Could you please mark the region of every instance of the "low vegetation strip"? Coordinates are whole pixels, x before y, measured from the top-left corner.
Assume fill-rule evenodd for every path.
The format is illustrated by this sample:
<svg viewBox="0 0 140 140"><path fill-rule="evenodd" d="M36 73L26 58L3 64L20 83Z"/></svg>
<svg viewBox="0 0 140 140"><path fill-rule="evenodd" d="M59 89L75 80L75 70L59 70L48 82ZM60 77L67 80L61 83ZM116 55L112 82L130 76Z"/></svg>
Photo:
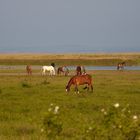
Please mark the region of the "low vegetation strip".
<svg viewBox="0 0 140 140"><path fill-rule="evenodd" d="M140 53L111 53L107 54L1 54L0 57L0 65L8 65L6 64L13 65L20 65L24 64L24 65L28 64L37 65L48 65L52 62L54 62L58 64L59 65L79 65L77 64L86 65L115 65L119 62L126 61L127 65L140 65Z"/></svg>

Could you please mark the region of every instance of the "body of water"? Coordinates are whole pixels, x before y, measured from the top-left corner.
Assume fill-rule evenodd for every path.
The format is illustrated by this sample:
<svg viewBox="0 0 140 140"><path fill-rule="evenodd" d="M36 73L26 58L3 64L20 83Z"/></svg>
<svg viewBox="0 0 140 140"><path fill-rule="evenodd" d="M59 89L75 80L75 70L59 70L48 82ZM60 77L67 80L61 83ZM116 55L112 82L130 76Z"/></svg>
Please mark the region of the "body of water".
<svg viewBox="0 0 140 140"><path fill-rule="evenodd" d="M85 66L85 69L88 70L116 70L117 69L116 66ZM8 70L13 69L20 69L18 70L22 69L22 70L26 68L26 66L24 65L11 66L9 65L0 65L0 69L4 70L7 69L5 70L10 69ZM126 66L125 65L124 70L140 70L140 66ZM36 69L37 70L41 69L42 66L36 65L37 66L32 66L32 69ZM68 66L68 69L70 70L74 70L77 68L74 66ZM57 70L57 67L56 68Z"/></svg>

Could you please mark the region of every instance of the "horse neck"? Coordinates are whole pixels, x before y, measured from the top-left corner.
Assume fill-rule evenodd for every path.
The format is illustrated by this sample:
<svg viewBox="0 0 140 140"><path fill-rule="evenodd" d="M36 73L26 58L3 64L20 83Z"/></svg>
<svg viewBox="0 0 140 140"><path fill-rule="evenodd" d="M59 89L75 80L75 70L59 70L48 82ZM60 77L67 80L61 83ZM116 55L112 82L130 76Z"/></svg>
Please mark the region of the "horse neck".
<svg viewBox="0 0 140 140"><path fill-rule="evenodd" d="M67 85L68 88L70 88L73 83L73 78L71 78Z"/></svg>

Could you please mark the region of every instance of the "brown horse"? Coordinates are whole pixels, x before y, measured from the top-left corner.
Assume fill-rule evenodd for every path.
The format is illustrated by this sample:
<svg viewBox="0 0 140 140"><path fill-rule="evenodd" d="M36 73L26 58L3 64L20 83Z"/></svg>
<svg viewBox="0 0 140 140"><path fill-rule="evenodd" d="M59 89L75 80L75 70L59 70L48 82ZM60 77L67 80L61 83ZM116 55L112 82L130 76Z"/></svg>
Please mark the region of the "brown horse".
<svg viewBox="0 0 140 140"><path fill-rule="evenodd" d="M67 67L65 66L61 66L63 67L58 67L57 72L58 75L61 75L61 73L65 75L66 77L69 73L69 71Z"/></svg>
<svg viewBox="0 0 140 140"><path fill-rule="evenodd" d="M76 75L79 75L86 74L85 67L83 66L77 66L76 69Z"/></svg>
<svg viewBox="0 0 140 140"><path fill-rule="evenodd" d="M73 84L75 87L75 92L78 92L79 93L78 89L78 85L86 85L84 84L88 85L83 89L86 89L86 87L88 91L90 86L92 92L93 90L92 79L91 75L86 74L84 75L76 75L71 78L68 83L66 87L66 91L69 92L70 90L70 88Z"/></svg>
<svg viewBox="0 0 140 140"><path fill-rule="evenodd" d="M76 69L76 75L81 75L82 73L82 71L81 66L77 66Z"/></svg>
<svg viewBox="0 0 140 140"><path fill-rule="evenodd" d="M30 65L28 65L27 64L26 69L28 75L32 75L32 69Z"/></svg>
<svg viewBox="0 0 140 140"><path fill-rule="evenodd" d="M125 65L125 62L121 62L123 63L118 63L117 66L117 70L123 70Z"/></svg>

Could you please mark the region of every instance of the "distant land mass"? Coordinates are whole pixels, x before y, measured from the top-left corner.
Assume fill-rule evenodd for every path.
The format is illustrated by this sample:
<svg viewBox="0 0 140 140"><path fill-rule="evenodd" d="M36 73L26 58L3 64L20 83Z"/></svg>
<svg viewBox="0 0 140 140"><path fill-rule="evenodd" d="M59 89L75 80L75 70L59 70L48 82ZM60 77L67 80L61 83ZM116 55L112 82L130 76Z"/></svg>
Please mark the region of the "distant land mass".
<svg viewBox="0 0 140 140"><path fill-rule="evenodd" d="M115 46L117 47L111 47L113 46L107 47L98 47L82 45L66 45L62 46L33 46L35 47L29 46L10 46L0 47L0 53L103 53L120 52L140 52L140 47L136 46L130 47L125 46L119 47Z"/></svg>

